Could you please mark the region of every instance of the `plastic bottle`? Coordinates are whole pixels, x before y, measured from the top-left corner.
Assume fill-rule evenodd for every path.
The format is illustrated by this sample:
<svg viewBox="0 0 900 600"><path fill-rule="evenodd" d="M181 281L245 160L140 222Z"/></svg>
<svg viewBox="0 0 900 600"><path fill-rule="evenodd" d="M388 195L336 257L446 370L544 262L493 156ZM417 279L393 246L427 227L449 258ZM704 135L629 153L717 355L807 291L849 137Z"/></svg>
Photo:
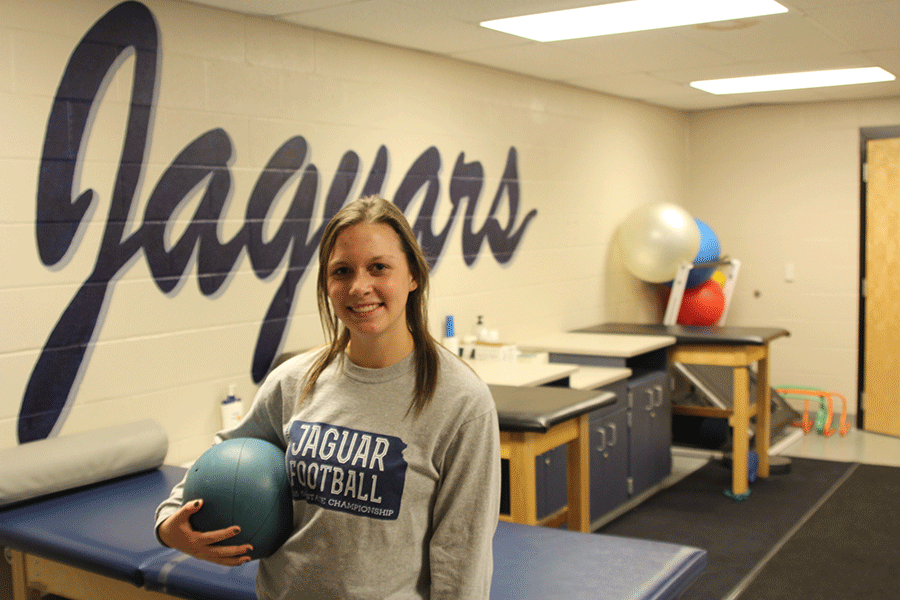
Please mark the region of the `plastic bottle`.
<svg viewBox="0 0 900 600"><path fill-rule="evenodd" d="M478 316L477 321L473 329L473 334L477 341L483 342L488 341L488 330L487 326L483 323L483 316Z"/></svg>
<svg viewBox="0 0 900 600"><path fill-rule="evenodd" d="M221 407L222 425L223 429L229 429L237 426L243 416L243 404L241 399L235 396L235 384L229 385L229 395L221 402Z"/></svg>
<svg viewBox="0 0 900 600"><path fill-rule="evenodd" d="M455 334L454 316L450 315L445 318L445 334L442 343L443 346L453 353L458 356L460 355L460 349L459 342Z"/></svg>

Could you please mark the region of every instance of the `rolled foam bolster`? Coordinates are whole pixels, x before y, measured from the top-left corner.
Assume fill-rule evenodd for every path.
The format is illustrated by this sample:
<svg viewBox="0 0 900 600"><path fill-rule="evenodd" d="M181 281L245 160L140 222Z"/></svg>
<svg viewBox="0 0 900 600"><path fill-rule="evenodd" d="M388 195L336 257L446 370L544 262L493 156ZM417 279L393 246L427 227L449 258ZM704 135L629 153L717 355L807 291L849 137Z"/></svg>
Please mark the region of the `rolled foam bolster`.
<svg viewBox="0 0 900 600"><path fill-rule="evenodd" d="M168 440L165 430L152 419L138 422L31 442L0 451L0 508L19 502L156 468L162 465L168 450Z"/></svg>

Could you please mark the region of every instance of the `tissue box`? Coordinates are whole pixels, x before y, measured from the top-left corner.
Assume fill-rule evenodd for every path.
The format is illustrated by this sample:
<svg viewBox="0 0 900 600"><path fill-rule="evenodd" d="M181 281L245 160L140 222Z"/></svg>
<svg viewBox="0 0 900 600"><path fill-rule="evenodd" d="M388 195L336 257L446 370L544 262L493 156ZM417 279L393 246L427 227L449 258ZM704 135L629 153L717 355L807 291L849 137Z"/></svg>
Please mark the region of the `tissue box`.
<svg viewBox="0 0 900 600"><path fill-rule="evenodd" d="M476 342L474 349L474 358L477 360L496 361L509 362L513 363L517 362L517 347L513 344Z"/></svg>
<svg viewBox="0 0 900 600"><path fill-rule="evenodd" d="M517 363L528 364L549 364L549 352L518 352Z"/></svg>

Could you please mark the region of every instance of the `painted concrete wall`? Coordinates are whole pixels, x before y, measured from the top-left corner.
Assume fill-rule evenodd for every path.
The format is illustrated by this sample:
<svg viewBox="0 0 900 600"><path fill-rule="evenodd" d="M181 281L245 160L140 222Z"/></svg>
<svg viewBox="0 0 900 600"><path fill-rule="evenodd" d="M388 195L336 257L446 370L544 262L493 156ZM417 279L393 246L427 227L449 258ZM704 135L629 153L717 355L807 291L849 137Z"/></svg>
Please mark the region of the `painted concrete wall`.
<svg viewBox="0 0 900 600"><path fill-rule="evenodd" d="M851 401L855 413L859 322L860 198L861 182L860 129L900 125L900 97L881 100L741 108L690 114L691 175L686 205L693 214L707 221L721 239L724 252L743 261L728 323L749 326L760 324L787 328L792 336L772 343L772 384L776 386L807 386L840 392Z"/></svg>
<svg viewBox="0 0 900 600"><path fill-rule="evenodd" d="M632 208L653 200L684 201L688 172L688 117L682 113L580 91L421 54L177 2L157 1L121 6L105 1L4 2L0 8L0 233L2 340L0 344L0 447L23 442L21 412L38 415L27 423L25 437L69 433L151 417L162 423L170 435L170 462L182 462L204 450L220 424L218 405L232 383L248 404L271 356L321 343L309 249L329 209L327 198L355 197L371 187L403 205L423 231L447 236L429 247L434 266L430 322L437 333L449 313L465 333L480 315L509 342L611 319L648 320L657 308L645 286L625 272L611 245L614 230Z"/></svg>

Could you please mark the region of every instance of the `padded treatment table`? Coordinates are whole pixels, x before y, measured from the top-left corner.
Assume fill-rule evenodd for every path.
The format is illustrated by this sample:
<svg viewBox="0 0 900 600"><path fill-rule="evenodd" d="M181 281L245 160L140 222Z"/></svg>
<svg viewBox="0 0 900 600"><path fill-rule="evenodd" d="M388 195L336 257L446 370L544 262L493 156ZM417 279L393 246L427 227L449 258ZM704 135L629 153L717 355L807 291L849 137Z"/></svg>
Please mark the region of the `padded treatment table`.
<svg viewBox="0 0 900 600"><path fill-rule="evenodd" d="M764 345L775 339L790 335L787 330L779 328L721 326L705 326L617 323L605 323L574 330L575 332L592 333L668 336L676 338L676 344L703 345Z"/></svg>
<svg viewBox="0 0 900 600"><path fill-rule="evenodd" d="M174 596L199 600L255 600L256 561L231 569L198 560L159 545L153 533L153 511L185 473L182 468L165 465L157 469L13 505L0 512L0 544L11 550L15 600L37 600L43 593L56 594L72 600L163 600ZM492 600L575 600L599 598L611 600L659 600L676 598L706 567L707 555L704 550L665 543L549 529L500 522L494 540L495 568L491 596Z"/></svg>
<svg viewBox="0 0 900 600"><path fill-rule="evenodd" d="M589 412L616 402L615 393L608 391L587 391L553 387L527 387L488 385L497 406L500 431L501 457L509 460L510 502L510 516L501 515L501 519L528 525L538 525L536 495L536 474L535 457L560 445L567 444L567 507L564 513L569 531L590 532Z"/></svg>
<svg viewBox="0 0 900 600"><path fill-rule="evenodd" d="M770 341L790 335L787 330L779 328L733 327L711 327L652 324L606 323L576 330L583 333L654 335L668 335L676 338L676 344L670 355L671 361L686 364L725 366L733 368L733 406L731 410L714 407L673 406L672 413L711 417L727 417L733 432L732 494L739 499L748 493L749 434L748 429L751 417L756 417L755 449L759 456L758 477L769 477L769 448L771 433L771 395L768 360ZM757 397L751 403L749 367L757 363Z"/></svg>
<svg viewBox="0 0 900 600"><path fill-rule="evenodd" d="M494 572L490 599L495 600L523 600L652 599L659 600L679 597L706 567L707 561L706 551L678 545L599 534L589 534L500 522L494 538Z"/></svg>

